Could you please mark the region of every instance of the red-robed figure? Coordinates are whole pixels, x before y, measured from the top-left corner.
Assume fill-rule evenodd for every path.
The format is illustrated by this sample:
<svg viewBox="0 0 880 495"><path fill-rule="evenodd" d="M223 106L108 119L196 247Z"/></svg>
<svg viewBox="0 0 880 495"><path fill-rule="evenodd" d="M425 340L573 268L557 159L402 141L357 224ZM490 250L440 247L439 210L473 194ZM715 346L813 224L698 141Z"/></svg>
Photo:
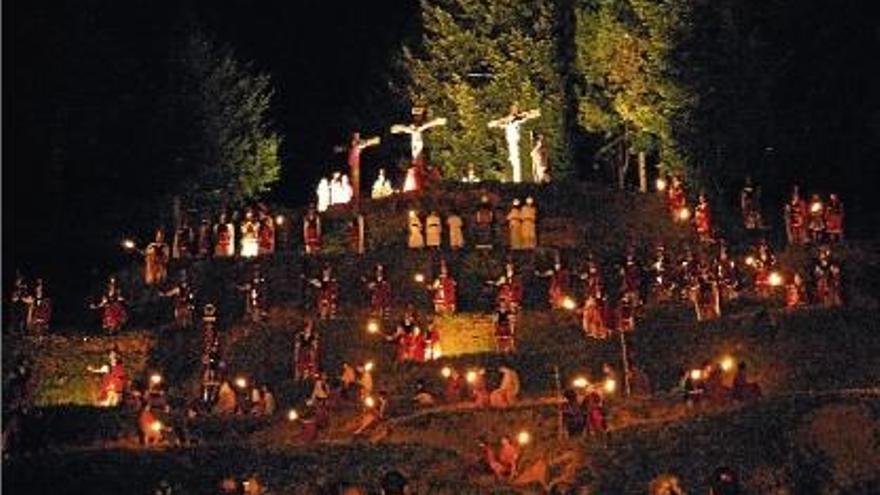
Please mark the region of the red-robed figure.
<svg viewBox="0 0 880 495"><path fill-rule="evenodd" d="M753 186L752 181L750 177L746 177L746 180L740 194L740 203L743 222L745 229L750 231L759 229L762 223L760 211L760 205L759 192L757 188Z"/></svg>
<svg viewBox="0 0 880 495"><path fill-rule="evenodd" d="M321 245L321 238L322 234L320 218L315 209L313 204L309 209L303 220L303 234L305 254L310 255L316 254L320 251Z"/></svg>
<svg viewBox="0 0 880 495"><path fill-rule="evenodd" d="M426 359L427 343L426 335L419 326L415 326L410 333L404 335L405 355L406 353L407 360L418 363L424 363Z"/></svg>
<svg viewBox="0 0 880 495"><path fill-rule="evenodd" d="M235 253L235 229L234 224L228 221L227 215L224 213L220 215L219 221L214 227L214 242L215 240L214 256L218 258L233 257Z"/></svg>
<svg viewBox="0 0 880 495"><path fill-rule="evenodd" d="M708 269L702 269L692 288L692 296L698 321L707 321L716 319L720 317L720 295L717 283L713 278Z"/></svg>
<svg viewBox="0 0 880 495"><path fill-rule="evenodd" d="M510 353L515 351L516 319L514 314L510 309L509 303L505 301L500 303L494 315L496 347L497 351L503 353Z"/></svg>
<svg viewBox="0 0 880 495"><path fill-rule="evenodd" d="M694 217L695 227L698 238L702 241L710 241L712 238L711 211L706 195L702 192L699 196L698 203L695 208Z"/></svg>
<svg viewBox="0 0 880 495"><path fill-rule="evenodd" d="M842 298L841 271L839 265L832 260L830 249L824 247L820 249L818 259L815 264L813 271L815 283L815 291L816 303L827 308L842 306L843 302Z"/></svg>
<svg viewBox="0 0 880 495"><path fill-rule="evenodd" d="M806 293L806 287L800 274L794 273L789 283L787 285L786 283L784 300L786 309L792 310L804 306L807 300Z"/></svg>
<svg viewBox="0 0 880 495"><path fill-rule="evenodd" d="M766 240L762 238L758 242L753 254L749 255L746 259L746 264L750 266L754 269L754 284L757 294L762 297L767 297L771 294L770 275L776 263L775 255Z"/></svg>
<svg viewBox="0 0 880 495"><path fill-rule="evenodd" d="M260 212L259 219L259 232L258 251L260 255L272 255L275 251L276 238L275 225L275 221L267 211L264 210Z"/></svg>
<svg viewBox="0 0 880 495"><path fill-rule="evenodd" d="M621 292L625 294L630 293L634 295L635 301L637 305L641 297L642 277L642 272L635 254L634 247L629 247L626 256L620 271L621 281Z"/></svg>
<svg viewBox="0 0 880 495"><path fill-rule="evenodd" d="M791 198L785 205L785 216L787 237L789 244L804 244L807 239L807 206L805 201L801 198L798 186L794 186Z"/></svg>
<svg viewBox="0 0 880 495"><path fill-rule="evenodd" d="M164 282L167 276L167 269L169 258L169 250L168 246L164 241L164 234L161 229L157 229L154 242L149 243L144 251L145 266L144 267L144 281L147 286L153 286L158 285Z"/></svg>
<svg viewBox="0 0 880 495"><path fill-rule="evenodd" d="M318 290L317 307L320 319L330 319L336 316L338 297L338 283L332 273L332 267L328 264L324 264L320 278L314 278L309 280L309 284Z"/></svg>
<svg viewBox="0 0 880 495"><path fill-rule="evenodd" d="M634 292L623 292L617 305L616 318L617 318L616 325L617 330L621 332L632 332L635 328L635 319L638 302L637 298Z"/></svg>
<svg viewBox="0 0 880 495"><path fill-rule="evenodd" d="M317 333L314 329L314 322L310 319L306 319L304 325L303 330L296 335L294 345L294 378L299 381L303 381L313 377L319 368L319 338Z"/></svg>
<svg viewBox="0 0 880 495"><path fill-rule="evenodd" d="M722 300L727 301L733 300L738 296L739 282L738 272L736 262L729 254L726 244L722 241L720 244L718 255L714 261L714 275L719 285Z"/></svg>
<svg viewBox="0 0 880 495"><path fill-rule="evenodd" d="M353 196L353 200L356 204L360 196L360 185L361 155L364 149L380 144L380 137L375 137L367 139L362 139L359 132L352 132L350 141L347 147L337 147L337 151L343 151L347 152L347 161L349 168L349 173Z"/></svg>
<svg viewBox="0 0 880 495"><path fill-rule="evenodd" d="M456 289L457 285L455 279L449 274L446 262L441 260L439 277L434 281L430 288L433 292L433 301L435 313L440 314L452 314L456 312L456 301L457 303Z"/></svg>
<svg viewBox="0 0 880 495"><path fill-rule="evenodd" d="M171 289L160 294L164 297L173 297L173 313L176 327L180 329L184 329L191 328L194 324L195 303L194 293L186 278L182 278L179 284Z"/></svg>
<svg viewBox="0 0 880 495"><path fill-rule="evenodd" d="M827 237L829 242L836 242L842 240L844 232L844 211L843 204L836 193L829 194L829 200L825 210L825 224Z"/></svg>
<svg viewBox="0 0 880 495"><path fill-rule="evenodd" d="M510 312L514 314L518 312L521 306L523 295L523 287L519 276L516 272L512 261L508 261L505 266L505 271L503 275L496 280L487 282L497 288L496 303L498 307L506 305Z"/></svg>
<svg viewBox="0 0 880 495"><path fill-rule="evenodd" d="M127 311L124 303L125 301L118 286L117 279L112 275L108 281L106 291L97 305L93 303L92 308L101 310L101 314L102 328L112 333L119 331L124 326L127 321L128 317Z"/></svg>
<svg viewBox="0 0 880 495"><path fill-rule="evenodd" d="M207 258L211 256L212 248L212 231L208 218L203 218L198 229L197 242L197 254L199 258Z"/></svg>
<svg viewBox="0 0 880 495"><path fill-rule="evenodd" d="M103 407L115 407L121 403L124 392L128 385L129 381L127 373L123 364L116 351L112 350L109 355L109 363L97 368L90 366L86 369L90 372L103 375L97 399L97 405Z"/></svg>
<svg viewBox="0 0 880 495"><path fill-rule="evenodd" d="M389 281L385 278L384 265L378 264L375 268L375 272L373 278L367 282L367 288L369 293L370 303L370 309L373 316L384 318L389 314L391 303L391 287Z"/></svg>
<svg viewBox="0 0 880 495"><path fill-rule="evenodd" d="M564 309L566 300L570 294L570 273L563 266L557 254L554 264L553 269L543 272L535 272L536 276L549 279L548 296L548 301L552 309Z"/></svg>
<svg viewBox="0 0 880 495"><path fill-rule="evenodd" d="M52 306L51 299L46 296L43 280L39 278L36 280L33 294L25 295L22 299L24 303L28 306L26 321L26 325L29 332L37 335L42 334L48 331L52 315Z"/></svg>
<svg viewBox="0 0 880 495"><path fill-rule="evenodd" d="M672 176L670 185L667 191L667 203L670 213L676 221L687 220L687 218L682 218L682 211L687 210L687 201L685 188L680 178L676 176Z"/></svg>
<svg viewBox="0 0 880 495"><path fill-rule="evenodd" d="M595 288L593 292L588 292L585 297L585 301L582 311L582 328L586 335L593 338L605 340L609 335L609 331L607 323L607 303L605 295L600 282Z"/></svg>
<svg viewBox="0 0 880 495"><path fill-rule="evenodd" d="M593 258L592 254L588 254L583 273L580 273L579 277L584 283L584 288L583 286L585 296L588 296L597 292L602 285L602 277L601 270L598 263Z"/></svg>
<svg viewBox="0 0 880 495"><path fill-rule="evenodd" d="M809 204L808 225L807 225L811 241L815 243L818 243L822 241L826 227L825 222L826 216L825 211L826 207L818 194L812 194Z"/></svg>

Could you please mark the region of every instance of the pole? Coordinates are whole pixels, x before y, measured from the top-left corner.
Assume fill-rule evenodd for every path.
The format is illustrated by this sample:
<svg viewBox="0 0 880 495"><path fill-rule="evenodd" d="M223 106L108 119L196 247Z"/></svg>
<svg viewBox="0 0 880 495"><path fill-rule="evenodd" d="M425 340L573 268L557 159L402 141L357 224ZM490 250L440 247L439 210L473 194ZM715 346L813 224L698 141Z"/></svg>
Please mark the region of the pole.
<svg viewBox="0 0 880 495"><path fill-rule="evenodd" d="M560 441L564 440L564 425L562 404L558 404L557 419L557 424L558 438ZM562 400L563 398L560 374L558 365L554 365L554 376L557 398L558 399Z"/></svg>
<svg viewBox="0 0 880 495"><path fill-rule="evenodd" d="M619 331L620 337L621 353L623 369L623 376L625 392L627 396L631 396L631 388L629 376L629 364L627 347L625 335L625 332Z"/></svg>

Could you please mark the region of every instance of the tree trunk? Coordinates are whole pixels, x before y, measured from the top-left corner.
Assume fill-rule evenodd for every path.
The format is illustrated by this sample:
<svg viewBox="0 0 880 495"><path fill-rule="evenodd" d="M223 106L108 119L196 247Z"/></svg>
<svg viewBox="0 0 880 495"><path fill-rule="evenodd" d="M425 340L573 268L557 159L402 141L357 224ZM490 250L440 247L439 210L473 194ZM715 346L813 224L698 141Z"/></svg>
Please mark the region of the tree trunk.
<svg viewBox="0 0 880 495"><path fill-rule="evenodd" d="M648 181L647 172L646 153L643 151L639 151L638 156L639 191L643 193L648 193Z"/></svg>
<svg viewBox="0 0 880 495"><path fill-rule="evenodd" d="M624 135L621 144L621 157L620 164L618 168L618 185L619 189L624 190L625 188L625 180L629 165L628 138L628 127L624 125Z"/></svg>

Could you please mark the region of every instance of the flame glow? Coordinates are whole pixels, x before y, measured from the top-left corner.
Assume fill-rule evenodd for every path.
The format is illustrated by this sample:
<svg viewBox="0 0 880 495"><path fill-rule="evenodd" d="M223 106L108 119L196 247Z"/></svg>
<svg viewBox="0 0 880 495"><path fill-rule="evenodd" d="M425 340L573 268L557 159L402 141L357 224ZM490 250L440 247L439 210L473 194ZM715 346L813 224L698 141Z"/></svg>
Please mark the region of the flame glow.
<svg viewBox="0 0 880 495"><path fill-rule="evenodd" d="M517 434L517 442L521 445L525 445L529 443L530 443L531 439L530 433L526 431L522 431Z"/></svg>
<svg viewBox="0 0 880 495"><path fill-rule="evenodd" d="M452 371L451 367L445 366L447 367L443 367L441 371L441 375L445 378L447 378L451 377Z"/></svg>

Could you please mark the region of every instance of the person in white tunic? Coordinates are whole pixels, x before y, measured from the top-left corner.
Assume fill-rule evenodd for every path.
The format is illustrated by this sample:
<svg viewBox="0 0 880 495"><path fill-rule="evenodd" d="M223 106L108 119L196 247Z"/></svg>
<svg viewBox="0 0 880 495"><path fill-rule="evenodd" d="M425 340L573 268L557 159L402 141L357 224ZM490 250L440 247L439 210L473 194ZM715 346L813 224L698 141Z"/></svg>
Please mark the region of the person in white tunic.
<svg viewBox="0 0 880 495"><path fill-rule="evenodd" d="M442 235L442 219L436 211L432 211L425 220L425 228L426 246L430 248L439 248L441 243Z"/></svg>
<svg viewBox="0 0 880 495"><path fill-rule="evenodd" d="M325 212L328 208L330 204L331 198L331 194L330 183L327 178L322 178L319 183L317 187L317 210L320 212Z"/></svg>
<svg viewBox="0 0 880 495"><path fill-rule="evenodd" d="M512 169L512 182L517 183L522 182L522 167L519 148L521 133L521 125L528 121L540 117L541 114L539 108L524 112L520 111L517 103L513 103L507 116L488 122L488 128L500 128L504 129L508 150L508 159Z"/></svg>
<svg viewBox="0 0 880 495"><path fill-rule="evenodd" d="M464 247L463 224L463 220L457 213L453 212L448 217L446 222L447 224L449 235L449 244L451 249L456 250Z"/></svg>
<svg viewBox="0 0 880 495"><path fill-rule="evenodd" d="M516 250L522 249L522 219L519 199L514 199L510 210L506 218L509 226L509 249Z"/></svg>
<svg viewBox="0 0 880 495"><path fill-rule="evenodd" d="M342 187L341 173L335 172L332 177L330 184L330 200L329 204L332 206L334 205L341 204L344 194Z"/></svg>
<svg viewBox="0 0 880 495"><path fill-rule="evenodd" d="M521 219L521 241L523 249L534 249L537 247L536 228L536 222L537 210L532 197L527 197L520 211Z"/></svg>
<svg viewBox="0 0 880 495"><path fill-rule="evenodd" d="M393 194L393 190L390 182L386 177L384 168L379 170L379 174L372 187L371 196L374 199L379 199L387 197Z"/></svg>
<svg viewBox="0 0 880 495"><path fill-rule="evenodd" d="M420 249L424 247L424 238L422 232L422 223L416 211L410 210L408 218L408 226L409 230L408 243L408 247L412 249Z"/></svg>
<svg viewBox="0 0 880 495"><path fill-rule="evenodd" d="M343 174L340 181L340 185L341 197L339 203L342 204L349 204L353 197L353 188L350 183L348 175Z"/></svg>

